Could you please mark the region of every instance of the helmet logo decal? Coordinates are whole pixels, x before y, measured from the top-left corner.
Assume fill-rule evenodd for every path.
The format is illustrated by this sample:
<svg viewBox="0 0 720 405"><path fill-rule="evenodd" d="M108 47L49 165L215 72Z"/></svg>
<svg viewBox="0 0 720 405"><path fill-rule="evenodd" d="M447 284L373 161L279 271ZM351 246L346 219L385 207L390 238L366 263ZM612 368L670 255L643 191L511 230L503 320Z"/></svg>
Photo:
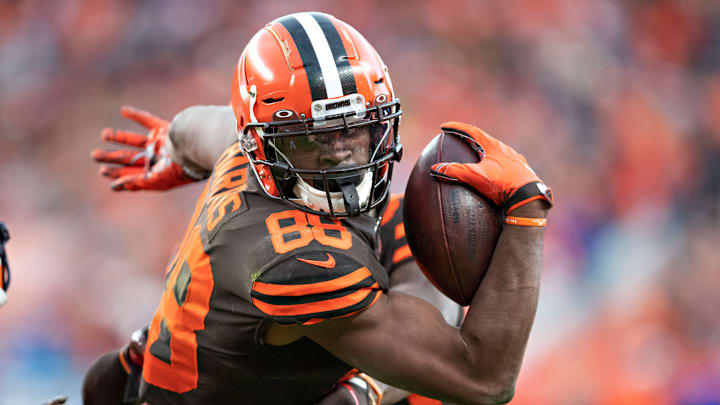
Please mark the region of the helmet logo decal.
<svg viewBox="0 0 720 405"><path fill-rule="evenodd" d="M338 101L329 103L325 105L325 109L326 111L335 110L342 107L349 107L351 104L349 98L348 100Z"/></svg>
<svg viewBox="0 0 720 405"><path fill-rule="evenodd" d="M357 92L355 80L348 58L347 53L337 30L326 15L318 13L297 13L277 20L290 34L298 50L306 72L313 100L318 100L338 97Z"/></svg>
<svg viewBox="0 0 720 405"><path fill-rule="evenodd" d="M365 105L365 98L360 94L352 94L340 98L325 100L318 100L313 102L311 111L317 125L323 126L330 124L340 125L343 121L337 119L333 119L328 123L323 122L327 116L342 114L353 112L355 113L354 117L347 117L352 121L358 120L363 118L366 112Z"/></svg>

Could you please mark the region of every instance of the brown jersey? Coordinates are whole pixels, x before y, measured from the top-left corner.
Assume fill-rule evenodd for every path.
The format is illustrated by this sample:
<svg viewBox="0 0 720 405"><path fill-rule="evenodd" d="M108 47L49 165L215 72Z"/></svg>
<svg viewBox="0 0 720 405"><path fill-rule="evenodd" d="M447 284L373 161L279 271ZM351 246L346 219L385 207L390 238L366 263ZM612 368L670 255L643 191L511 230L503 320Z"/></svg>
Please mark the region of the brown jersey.
<svg viewBox="0 0 720 405"><path fill-rule="evenodd" d="M351 315L372 305L388 287L388 273L394 263L379 261L378 219L365 215L340 221L309 214L264 196L253 176L247 162L236 143L228 149L218 161L196 207L195 212L180 248L167 271L165 289L150 328L143 370L140 399L152 404L175 403L309 404L316 401L351 368L306 337L282 347L262 344L266 327L272 322L283 324L313 324L332 318ZM394 238L386 242L389 249L398 244Z"/></svg>

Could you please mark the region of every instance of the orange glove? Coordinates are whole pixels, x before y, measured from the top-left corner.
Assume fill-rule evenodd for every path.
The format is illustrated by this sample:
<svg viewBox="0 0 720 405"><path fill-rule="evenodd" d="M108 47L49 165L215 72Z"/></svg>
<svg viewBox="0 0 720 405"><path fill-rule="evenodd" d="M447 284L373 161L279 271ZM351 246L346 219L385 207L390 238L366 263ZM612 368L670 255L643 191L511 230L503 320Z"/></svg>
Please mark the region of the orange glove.
<svg viewBox="0 0 720 405"><path fill-rule="evenodd" d="M169 122L144 111L128 106L123 106L121 112L124 117L135 121L150 130L148 136L132 132L122 131L106 128L101 132L101 138L105 141L142 149L142 151L125 149L119 150L106 150L96 149L92 151L92 158L97 162L115 164L120 166L112 166L102 165L99 171L100 175L114 179L111 185L112 190L117 191L128 190L132 191L143 190L165 190L189 183L201 180L205 178L202 174L191 172L171 160L165 148L168 132Z"/></svg>
<svg viewBox="0 0 720 405"><path fill-rule="evenodd" d="M438 163L432 166L431 174L444 181L461 182L469 185L501 207L507 215L513 210L532 201L540 199L546 200L552 207L553 201L551 189L544 184L529 166L524 156L513 149L474 126L457 122L448 122L440 126L445 133L459 137L467 142L479 155L480 161L476 163Z"/></svg>

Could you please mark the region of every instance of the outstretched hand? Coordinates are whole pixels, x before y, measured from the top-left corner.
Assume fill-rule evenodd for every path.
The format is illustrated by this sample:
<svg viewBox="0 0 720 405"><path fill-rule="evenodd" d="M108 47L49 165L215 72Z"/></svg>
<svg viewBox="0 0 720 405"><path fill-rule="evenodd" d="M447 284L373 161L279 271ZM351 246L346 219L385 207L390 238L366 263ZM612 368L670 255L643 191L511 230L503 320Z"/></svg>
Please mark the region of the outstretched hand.
<svg viewBox="0 0 720 405"><path fill-rule="evenodd" d="M167 140L169 128L169 122L153 115L148 112L128 106L123 106L121 112L124 117L135 121L149 130L147 135L137 133L106 128L101 132L101 139L106 142L122 145L129 148L117 150L94 149L90 155L96 162L103 163L99 170L99 174L112 179L111 189L115 191L159 190L165 190L196 181L202 179L192 177L170 158L167 147Z"/></svg>

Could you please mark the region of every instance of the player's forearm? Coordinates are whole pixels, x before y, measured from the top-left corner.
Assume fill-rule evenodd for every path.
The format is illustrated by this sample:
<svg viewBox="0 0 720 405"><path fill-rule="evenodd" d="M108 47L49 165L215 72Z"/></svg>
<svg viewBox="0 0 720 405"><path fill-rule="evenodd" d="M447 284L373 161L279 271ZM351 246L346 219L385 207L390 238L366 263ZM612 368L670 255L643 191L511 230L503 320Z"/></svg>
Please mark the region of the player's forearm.
<svg viewBox="0 0 720 405"><path fill-rule="evenodd" d="M451 325L459 327L462 322L464 312L462 307L446 296L436 288L432 284L425 276L420 269L415 261L412 261L402 265L391 272L390 283L390 290L394 292L399 292L411 295L417 297L426 301L439 310L446 322Z"/></svg>
<svg viewBox="0 0 720 405"><path fill-rule="evenodd" d="M402 265L394 270L391 274L390 283L390 290L394 292L399 292L411 295L417 297L426 301L440 311L443 317L450 325L459 326L462 320L463 311L461 306L445 296L431 284L427 278L423 275L416 262L412 261ZM378 384L383 391L382 405L389 405L397 403L401 401L410 395L409 391L394 387L377 380Z"/></svg>
<svg viewBox="0 0 720 405"><path fill-rule="evenodd" d="M542 261L542 247L544 228L507 225L502 232L487 273L474 297L469 311L461 329L461 334L467 345L468 356L475 365L480 381L493 381L499 396L498 401L510 400L512 395L537 307ZM545 202L536 201L518 209L512 214L524 217L546 217Z"/></svg>
<svg viewBox="0 0 720 405"><path fill-rule="evenodd" d="M169 128L169 153L174 161L193 170L202 171L210 171L222 153L237 137L236 121L231 106L193 106L182 111L174 117Z"/></svg>

